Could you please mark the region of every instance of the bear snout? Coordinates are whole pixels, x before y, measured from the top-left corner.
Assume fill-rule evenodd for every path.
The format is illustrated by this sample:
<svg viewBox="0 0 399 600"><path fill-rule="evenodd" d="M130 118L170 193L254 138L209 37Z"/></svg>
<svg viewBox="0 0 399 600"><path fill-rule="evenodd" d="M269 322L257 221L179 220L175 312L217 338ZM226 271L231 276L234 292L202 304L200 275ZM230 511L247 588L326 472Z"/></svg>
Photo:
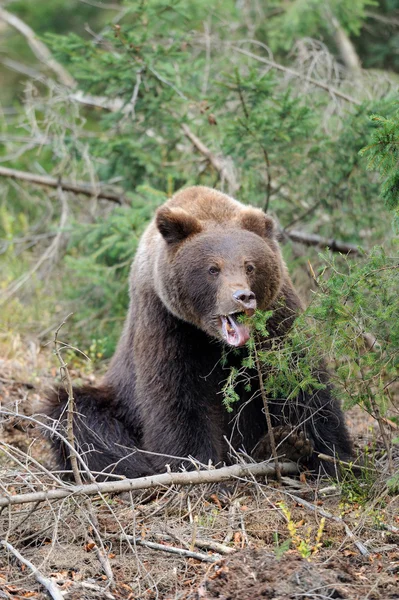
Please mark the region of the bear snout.
<svg viewBox="0 0 399 600"><path fill-rule="evenodd" d="M248 316L252 316L256 309L257 305L255 293L250 290L246 289L239 289L233 292L232 296L234 300L240 307L244 309L244 311Z"/></svg>

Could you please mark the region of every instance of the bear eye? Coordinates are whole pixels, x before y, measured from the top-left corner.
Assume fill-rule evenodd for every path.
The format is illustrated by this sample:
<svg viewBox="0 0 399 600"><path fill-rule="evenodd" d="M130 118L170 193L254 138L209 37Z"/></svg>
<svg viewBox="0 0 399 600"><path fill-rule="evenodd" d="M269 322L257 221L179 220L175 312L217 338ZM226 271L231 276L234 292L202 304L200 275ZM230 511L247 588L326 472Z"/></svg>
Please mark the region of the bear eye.
<svg viewBox="0 0 399 600"><path fill-rule="evenodd" d="M254 272L255 268L252 264L248 264L247 266L246 264L246 272L249 274Z"/></svg>
<svg viewBox="0 0 399 600"><path fill-rule="evenodd" d="M212 267L209 267L208 271L211 275L215 275L219 274L220 270L219 268L215 266L210 266Z"/></svg>

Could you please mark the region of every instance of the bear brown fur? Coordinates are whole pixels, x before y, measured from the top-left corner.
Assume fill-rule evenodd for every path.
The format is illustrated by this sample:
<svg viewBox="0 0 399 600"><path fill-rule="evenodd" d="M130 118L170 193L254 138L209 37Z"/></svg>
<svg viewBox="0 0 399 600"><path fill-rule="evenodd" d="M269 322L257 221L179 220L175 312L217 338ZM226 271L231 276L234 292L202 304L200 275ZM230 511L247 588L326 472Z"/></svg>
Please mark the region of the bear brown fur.
<svg viewBox="0 0 399 600"><path fill-rule="evenodd" d="M273 220L258 209L244 205L222 193L205 187L192 187L181 191L160 207L142 237L132 266L130 278L130 307L118 347L102 384L97 387L75 388L76 410L73 427L79 449L90 470L118 473L132 478L164 471L166 463L174 468L192 467L191 457L202 463L219 465L228 461L227 437L235 448L241 448L258 458L269 458L270 452L262 401L259 392L240 390L241 401L231 416L223 406L221 392L232 365L241 366L250 330L234 315L244 312L251 317L256 308L274 311L267 325L270 336L277 338L286 335L302 305L291 281L280 252ZM302 391L295 400L271 403L271 410L280 452L293 458L289 448L298 450L297 455L306 454L305 463L310 469L331 471L331 463L319 463L318 453L337 455L344 460L350 458L351 446L340 407L332 395L326 374L321 369L317 376L326 386L311 393ZM65 432L66 392L60 389L50 395L47 414L60 422L61 430ZM68 452L60 437L54 434L53 441L62 468L68 467ZM248 373L256 383L256 373Z"/></svg>

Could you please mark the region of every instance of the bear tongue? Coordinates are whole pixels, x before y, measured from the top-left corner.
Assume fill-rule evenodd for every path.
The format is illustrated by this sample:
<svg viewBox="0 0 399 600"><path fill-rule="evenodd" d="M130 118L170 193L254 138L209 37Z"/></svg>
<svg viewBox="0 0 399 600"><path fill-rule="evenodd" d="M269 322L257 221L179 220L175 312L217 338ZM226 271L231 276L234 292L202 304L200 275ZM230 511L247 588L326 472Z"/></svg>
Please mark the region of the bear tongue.
<svg viewBox="0 0 399 600"><path fill-rule="evenodd" d="M250 331L247 325L239 323L236 319L235 315L229 315L225 316L221 316L222 326L222 330L223 336L228 343L233 346L237 347L242 346L249 340L250 336Z"/></svg>

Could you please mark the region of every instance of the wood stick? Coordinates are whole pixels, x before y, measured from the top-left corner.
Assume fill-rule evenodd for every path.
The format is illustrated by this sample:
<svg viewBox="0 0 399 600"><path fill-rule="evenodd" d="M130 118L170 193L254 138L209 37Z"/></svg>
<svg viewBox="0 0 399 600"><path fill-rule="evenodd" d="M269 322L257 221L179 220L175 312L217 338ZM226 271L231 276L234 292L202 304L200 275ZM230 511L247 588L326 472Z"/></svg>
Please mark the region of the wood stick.
<svg viewBox="0 0 399 600"><path fill-rule="evenodd" d="M36 579L42 586L46 588L51 597L55 600L64 600L64 596L58 588L55 582L44 576L31 562L26 559L8 542L4 540L0 540L0 544L9 550L19 561L30 569Z"/></svg>
<svg viewBox="0 0 399 600"><path fill-rule="evenodd" d="M45 175L39 175L34 173L22 171L0 166L0 176L24 181L41 186L56 188L60 187L64 190L77 194L81 194L111 201L122 205L124 201L123 192L121 191L118 193L104 190L99 186L98 188L83 182L79 182L75 183L68 181Z"/></svg>
<svg viewBox="0 0 399 600"><path fill-rule="evenodd" d="M208 555L203 553L195 552L189 550L157 543L135 538L134 536L126 536L128 540L134 541L136 545L140 545L154 550L158 550L178 555L189 558L193 558L200 561L205 562L213 563L219 561L221 556L215 557L217 556Z"/></svg>
<svg viewBox="0 0 399 600"><path fill-rule="evenodd" d="M293 241L301 243L308 246L313 246L328 247L331 251L346 254L356 255L359 254L359 249L356 245L344 242L331 238L331 239L322 237L316 234L311 234L296 230L292 230L288 231L282 230L282 235L287 236Z"/></svg>
<svg viewBox="0 0 399 600"><path fill-rule="evenodd" d="M237 548L230 547L224 544L211 539L200 538L196 537L195 539L194 546L204 549L211 550L217 553L222 554L230 554L235 552ZM186 541L176 535L176 533L169 529L165 529L167 533L156 533L155 537L159 539L173 539L184 546L188 549L190 548L190 544L185 542Z"/></svg>
<svg viewBox="0 0 399 600"><path fill-rule="evenodd" d="M174 485L186 486L226 481L237 478L244 478L248 476L275 476L275 467L269 462L248 464L238 464L217 469L165 473L133 479L128 479L117 481L92 483L80 486L70 486L59 489L51 489L23 494L0 496L0 507L35 502L41 502L66 498L75 495L82 495L91 496L99 493L121 493L127 491L134 491L154 488L158 486L164 487ZM289 462L280 464L281 474L289 474L298 473L298 466L294 463Z"/></svg>
<svg viewBox="0 0 399 600"><path fill-rule="evenodd" d="M361 470L376 472L378 470L371 467L368 467L349 462L343 461L334 457L322 453L318 453L318 459L328 462L332 463L336 465L342 465L350 469Z"/></svg>
<svg viewBox="0 0 399 600"><path fill-rule="evenodd" d="M199 548L208 549L221 554L230 554L235 552L237 548L230 547L222 543L218 542L214 540L202 539L196 538L195 542L195 546Z"/></svg>

